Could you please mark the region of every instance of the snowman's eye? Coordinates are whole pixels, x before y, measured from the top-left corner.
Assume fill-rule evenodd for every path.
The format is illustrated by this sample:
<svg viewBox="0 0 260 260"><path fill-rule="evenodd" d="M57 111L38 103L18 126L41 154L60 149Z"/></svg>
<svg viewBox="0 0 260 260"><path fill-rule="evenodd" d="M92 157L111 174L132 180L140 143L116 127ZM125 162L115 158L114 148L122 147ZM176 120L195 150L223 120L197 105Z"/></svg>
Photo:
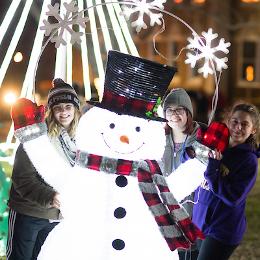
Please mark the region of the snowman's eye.
<svg viewBox="0 0 260 260"><path fill-rule="evenodd" d="M108 126L112 129L116 128L115 127L115 124L113 123L112 123Z"/></svg>
<svg viewBox="0 0 260 260"><path fill-rule="evenodd" d="M139 126L134 129L138 132L140 132L141 128Z"/></svg>

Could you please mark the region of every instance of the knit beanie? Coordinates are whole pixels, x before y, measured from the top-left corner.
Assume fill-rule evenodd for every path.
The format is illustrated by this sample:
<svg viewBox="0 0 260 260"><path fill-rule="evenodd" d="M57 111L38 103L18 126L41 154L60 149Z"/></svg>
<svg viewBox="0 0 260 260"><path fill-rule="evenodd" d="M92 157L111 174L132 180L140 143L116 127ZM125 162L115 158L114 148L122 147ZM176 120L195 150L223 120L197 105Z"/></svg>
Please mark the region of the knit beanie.
<svg viewBox="0 0 260 260"><path fill-rule="evenodd" d="M185 90L181 88L175 88L177 89L173 89L165 98L163 104L163 108L164 112L170 105L180 106L186 108L191 114L193 117L193 109L191 100L189 96Z"/></svg>
<svg viewBox="0 0 260 260"><path fill-rule="evenodd" d="M52 81L52 87L49 92L48 94L47 103L49 108L51 108L55 105L61 103L72 103L78 110L80 106L80 102L76 92L74 88L68 84L63 81L62 79L58 78L57 78Z"/></svg>

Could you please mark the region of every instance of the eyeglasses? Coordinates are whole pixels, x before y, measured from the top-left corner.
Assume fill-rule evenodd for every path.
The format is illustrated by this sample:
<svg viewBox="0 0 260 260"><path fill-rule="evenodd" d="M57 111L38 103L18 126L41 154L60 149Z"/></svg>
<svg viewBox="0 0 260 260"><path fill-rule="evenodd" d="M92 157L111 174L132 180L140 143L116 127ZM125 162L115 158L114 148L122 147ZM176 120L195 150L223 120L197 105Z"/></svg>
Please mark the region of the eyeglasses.
<svg viewBox="0 0 260 260"><path fill-rule="evenodd" d="M174 116L183 115L185 112L185 108L181 107L179 107L175 109L169 107L169 108L166 109L166 115L169 116L176 115Z"/></svg>

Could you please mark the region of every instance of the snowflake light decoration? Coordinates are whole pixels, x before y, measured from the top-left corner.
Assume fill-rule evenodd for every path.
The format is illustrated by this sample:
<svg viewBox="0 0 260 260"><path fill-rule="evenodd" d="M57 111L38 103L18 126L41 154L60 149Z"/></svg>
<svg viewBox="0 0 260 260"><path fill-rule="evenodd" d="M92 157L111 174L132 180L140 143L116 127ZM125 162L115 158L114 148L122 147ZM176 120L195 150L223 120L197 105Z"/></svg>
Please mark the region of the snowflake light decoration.
<svg viewBox="0 0 260 260"><path fill-rule="evenodd" d="M150 19L150 26L154 26L156 24L161 25L162 23L161 19L163 15L160 11L164 9L164 8L163 4L167 1L165 0L155 0L150 2L146 2L149 0L130 0L126 2L132 2L133 6L129 7L124 5L123 7L122 5L122 14L125 16L126 20L129 20L130 16L135 13L138 12L138 18L134 21L131 24L132 27L136 27L136 31L139 32L143 29L147 29L147 25L144 21L144 15L146 14ZM152 12L152 10L159 11L159 12Z"/></svg>
<svg viewBox="0 0 260 260"><path fill-rule="evenodd" d="M46 20L43 21L44 25L40 27L41 30L45 30L45 36L49 36L54 30L59 31L57 35L51 38L51 42L55 42L55 47L58 48L61 44L66 45L66 42L63 36L64 31L66 30L70 33L71 37L71 44L77 43L81 43L81 39L80 38L83 34L82 32L78 32L74 31L71 25L78 25L84 28L86 27L85 23L90 20L89 19L88 17L84 17L84 13L82 12L78 12L78 7L76 6L74 1L73 1L69 3L64 3L64 6L66 10L63 19L59 13L59 3L55 3L55 6L49 5L48 6L49 11L45 14L49 17L49 16L53 16L57 21L57 23L50 23Z"/></svg>
<svg viewBox="0 0 260 260"><path fill-rule="evenodd" d="M187 46L188 49L192 49L193 51L192 53L190 52L187 53L187 58L185 61L186 64L190 64L193 69L198 61L204 59L204 63L202 67L198 69L198 73L203 73L205 79L209 74L213 74L214 70L219 71L219 72L228 67L226 63L229 59L226 57L221 58L217 57L217 53L221 52L226 54L229 53L228 47L231 45L230 42L226 42L222 37L216 47L212 47L212 41L218 37L218 33L213 33L211 28L206 32L202 32L202 38L197 35L193 34L193 38L188 38L189 43Z"/></svg>

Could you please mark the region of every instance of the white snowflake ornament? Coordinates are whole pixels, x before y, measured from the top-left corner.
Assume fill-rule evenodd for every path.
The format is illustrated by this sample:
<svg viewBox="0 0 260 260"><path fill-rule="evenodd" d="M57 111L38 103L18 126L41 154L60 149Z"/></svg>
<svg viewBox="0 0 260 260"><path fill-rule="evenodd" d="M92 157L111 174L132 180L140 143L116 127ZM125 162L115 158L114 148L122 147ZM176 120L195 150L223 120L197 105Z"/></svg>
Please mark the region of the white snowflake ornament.
<svg viewBox="0 0 260 260"><path fill-rule="evenodd" d="M127 5L122 6L122 13L128 21L130 17L134 13L138 12L138 18L133 22L131 24L132 27L136 27L136 31L139 32L143 29L147 29L147 25L144 21L144 15L146 14L150 19L150 26L154 26L156 24L161 25L162 23L161 19L163 15L160 11L164 9L164 8L163 4L167 1L165 0L156 0L148 2L147 1L149 0L130 0L127 2L131 2L134 4L130 7L126 6ZM153 11L151 10L155 11L157 12L151 12Z"/></svg>
<svg viewBox="0 0 260 260"><path fill-rule="evenodd" d="M226 42L223 38L220 39L218 45L212 48L212 41L218 37L218 33L213 33L213 31L210 27L207 32L202 32L202 37L200 37L196 34L193 33L193 38L188 38L189 43L186 48L193 50L193 52L187 52L187 58L185 61L186 64L190 64L193 69L197 63L197 62L204 59L204 63L202 67L198 69L198 72L203 74L205 79L209 74L213 74L215 70L220 72L228 67L226 63L229 59L226 57L221 58L217 57L217 53L221 53L228 54L229 52L228 47L231 45L230 42Z"/></svg>
<svg viewBox="0 0 260 260"><path fill-rule="evenodd" d="M73 30L72 25L76 25L80 26L84 28L86 27L85 23L89 21L89 17L84 17L84 13L82 12L78 12L78 8L75 3L75 1L73 1L69 3L64 3L64 6L66 10L66 12L62 18L60 14L59 13L59 4L57 3L56 2L54 6L48 5L49 10L46 14L49 18L50 16L54 17L57 21L57 23L49 23L48 20L43 20L44 25L40 27L41 30L45 30L45 35L48 36L54 31L58 31L58 35L51 37L51 42L55 42L55 47L58 48L61 44L66 45L66 41L64 40L63 35L64 31L66 30L70 33L71 37L71 44L77 43L81 43L81 39L79 38L84 34L81 32L77 32Z"/></svg>

